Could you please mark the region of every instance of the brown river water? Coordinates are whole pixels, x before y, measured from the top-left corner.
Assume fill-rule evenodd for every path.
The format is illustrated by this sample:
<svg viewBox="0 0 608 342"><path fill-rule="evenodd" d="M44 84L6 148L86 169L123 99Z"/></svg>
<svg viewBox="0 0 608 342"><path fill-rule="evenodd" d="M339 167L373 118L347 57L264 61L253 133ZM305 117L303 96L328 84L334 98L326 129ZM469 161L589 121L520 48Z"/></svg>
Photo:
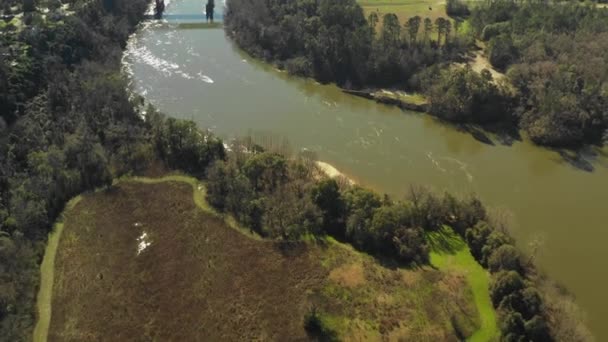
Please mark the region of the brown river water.
<svg viewBox="0 0 608 342"><path fill-rule="evenodd" d="M598 340L608 340L608 326L602 323L608 315L608 297L604 292L608 285L608 251L605 240L608 236L608 151L586 151L577 162L569 162L557 152L537 147L524 140L506 144L491 136L494 144L481 143L469 134L439 122L427 115L404 111L345 94L335 87L289 76L251 58L239 50L225 35L221 28L210 29L169 20L164 22L146 22L131 39L124 57L124 71L131 76L134 90L168 115L192 120L226 139L251 134L285 137L293 148L315 151L320 159L333 165L362 184L398 197L403 196L411 184L429 185L437 189L461 193L476 192L489 206L512 212L511 230L521 248L525 250L533 239L543 241L537 259L543 270L574 293L578 302L587 313L590 325ZM174 0L166 7L169 14L202 13L203 1ZM215 10L221 10L223 3L217 0Z"/></svg>

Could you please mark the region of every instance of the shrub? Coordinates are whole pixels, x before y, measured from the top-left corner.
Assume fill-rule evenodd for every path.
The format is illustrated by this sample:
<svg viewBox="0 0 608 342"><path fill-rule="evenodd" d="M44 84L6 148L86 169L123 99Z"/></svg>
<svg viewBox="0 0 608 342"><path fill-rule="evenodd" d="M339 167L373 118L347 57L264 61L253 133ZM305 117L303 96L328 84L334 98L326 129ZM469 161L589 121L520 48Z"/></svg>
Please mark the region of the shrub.
<svg viewBox="0 0 608 342"><path fill-rule="evenodd" d="M313 188L311 194L313 201L323 213L323 226L325 231L329 234L344 238L345 230L345 223L346 205L342 197L338 183L332 179L324 179L317 183Z"/></svg>
<svg viewBox="0 0 608 342"><path fill-rule="evenodd" d="M487 25L483 28L481 35L481 39L484 41L488 41L495 37L500 35L506 33L510 32L511 27L510 23L506 22L498 22L500 23L495 23Z"/></svg>
<svg viewBox="0 0 608 342"><path fill-rule="evenodd" d="M502 314L501 325L502 341L508 342L506 341L521 342L526 341L525 336L525 323L521 315L517 312L510 311Z"/></svg>
<svg viewBox="0 0 608 342"><path fill-rule="evenodd" d="M516 49L510 36L505 34L502 34L492 38L489 42L488 49L489 60L492 65L497 68L503 70L516 61L518 57L518 53Z"/></svg>
<svg viewBox="0 0 608 342"><path fill-rule="evenodd" d="M507 296L522 290L524 287L524 281L520 274L514 271L502 271L497 273L491 285L490 292L492 301L495 307L498 307L502 300Z"/></svg>
<svg viewBox="0 0 608 342"><path fill-rule="evenodd" d="M524 328L526 334L529 341L540 342L553 341L549 333L549 329L545 319L538 315L536 315L531 319L525 322Z"/></svg>
<svg viewBox="0 0 608 342"><path fill-rule="evenodd" d="M335 331L329 327L324 318L322 314L317 311L314 307L310 312L306 314L304 321L304 326L307 332L310 337L316 340L321 341L331 342L339 340Z"/></svg>
<svg viewBox="0 0 608 342"><path fill-rule="evenodd" d="M509 119L509 96L506 90L498 87L492 80L477 73L469 67L449 69L442 71L439 77L435 80L427 91L429 99L429 109L430 113L442 119L454 122L485 123Z"/></svg>
<svg viewBox="0 0 608 342"><path fill-rule="evenodd" d="M290 59L285 62L285 68L290 74L298 76L310 76L312 73L312 64L308 58L301 56Z"/></svg>
<svg viewBox="0 0 608 342"><path fill-rule="evenodd" d="M459 0L447 0L446 7L446 11L449 16L456 17L461 17L468 16L470 13L469 9L466 3L463 2Z"/></svg>
<svg viewBox="0 0 608 342"><path fill-rule="evenodd" d="M491 272L496 272L504 270L507 271L519 271L521 268L520 258L520 254L518 250L513 246L509 244L504 244L495 250L491 253L488 259L488 267Z"/></svg>

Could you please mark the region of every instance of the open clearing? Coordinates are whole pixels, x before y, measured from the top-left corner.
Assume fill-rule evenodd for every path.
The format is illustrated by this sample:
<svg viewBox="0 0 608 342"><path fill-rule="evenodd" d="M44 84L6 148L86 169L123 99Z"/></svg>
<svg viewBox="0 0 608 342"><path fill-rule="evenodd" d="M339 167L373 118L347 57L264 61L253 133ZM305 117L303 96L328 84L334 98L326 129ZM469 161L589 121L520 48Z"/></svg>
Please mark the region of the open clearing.
<svg viewBox="0 0 608 342"><path fill-rule="evenodd" d="M86 195L64 214L64 226L55 259L51 318L48 333L49 341L245 340L307 340L303 317L314 307L320 312L324 324L334 330L341 339L360 340L458 341L460 336L473 334L481 325L475 289L471 290L467 274L457 267L403 269L353 250L350 246L331 240L321 243L282 244L253 238L211 211L204 201L203 188L190 178L178 176L159 180L122 181L108 190Z"/></svg>
<svg viewBox="0 0 608 342"><path fill-rule="evenodd" d="M490 279L489 273L480 266L472 256L465 242L461 237L454 233L451 228L445 227L442 230L427 234L427 239L431 246L431 264L441 270L449 272L456 272L465 276L467 281L473 292L474 299L476 306L480 312L481 322L481 327L470 337L469 341L474 342L493 341L499 338L499 333L494 309L490 299L489 287Z"/></svg>
<svg viewBox="0 0 608 342"><path fill-rule="evenodd" d="M432 19L434 23L434 20L440 17L447 17L444 0L359 0L358 2L364 10L365 16L368 17L372 12L376 12L380 18L389 13L393 13L397 15L402 25L405 24L408 18L416 16L420 16L423 19L427 17Z"/></svg>

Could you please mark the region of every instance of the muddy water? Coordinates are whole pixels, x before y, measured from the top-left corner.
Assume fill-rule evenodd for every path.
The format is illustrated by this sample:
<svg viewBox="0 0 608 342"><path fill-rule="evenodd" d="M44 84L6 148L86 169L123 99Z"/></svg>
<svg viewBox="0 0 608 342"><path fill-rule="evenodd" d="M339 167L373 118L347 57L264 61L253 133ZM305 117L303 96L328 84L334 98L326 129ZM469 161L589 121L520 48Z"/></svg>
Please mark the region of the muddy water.
<svg viewBox="0 0 608 342"><path fill-rule="evenodd" d="M320 85L312 81L292 78L252 59L238 50L221 29L206 29L172 22L146 23L132 39L125 57L125 71L131 74L135 89L168 115L190 119L226 138L253 133L287 137L293 148L316 151L320 159L329 162L361 183L397 196L402 196L410 184L427 184L437 188L463 193L476 192L491 206L507 209L513 213L513 234L524 249L533 238L543 241L538 259L545 270L572 291L588 314L592 328L599 340L608 339L608 326L601 324L608 313L608 298L603 291L608 285L606 238L608 234L608 160L605 152L587 154L580 163L567 162L557 153L536 147L527 142L516 141L508 145L495 141L494 145L479 142L471 136L421 114L405 112L344 94L334 86ZM202 13L203 1L175 0L166 8L169 14ZM223 5L218 1L217 10Z"/></svg>

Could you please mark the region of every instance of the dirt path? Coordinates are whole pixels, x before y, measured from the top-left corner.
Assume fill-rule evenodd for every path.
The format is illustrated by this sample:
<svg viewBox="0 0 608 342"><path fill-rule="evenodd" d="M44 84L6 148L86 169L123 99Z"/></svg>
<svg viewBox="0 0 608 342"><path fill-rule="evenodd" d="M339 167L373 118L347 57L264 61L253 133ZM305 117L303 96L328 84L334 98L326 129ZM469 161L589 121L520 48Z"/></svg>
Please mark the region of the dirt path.
<svg viewBox="0 0 608 342"><path fill-rule="evenodd" d="M34 329L33 338L34 342L47 342L48 330L50 325L51 311L51 305L53 288L54 274L54 266L57 249L64 226L63 222L60 219L54 226L52 231L49 235L48 241L43 260L40 267L41 277L41 282L37 298L37 302L38 320ZM77 196L66 204L66 211L71 209L81 200L82 196Z"/></svg>
<svg viewBox="0 0 608 342"><path fill-rule="evenodd" d="M475 44L479 49L474 53L474 57L469 61L468 65L470 65L473 70L479 73L484 69L489 70L492 75L493 79L497 81L505 78L506 76L505 74L499 71L493 67L484 53L484 43L479 41Z"/></svg>

